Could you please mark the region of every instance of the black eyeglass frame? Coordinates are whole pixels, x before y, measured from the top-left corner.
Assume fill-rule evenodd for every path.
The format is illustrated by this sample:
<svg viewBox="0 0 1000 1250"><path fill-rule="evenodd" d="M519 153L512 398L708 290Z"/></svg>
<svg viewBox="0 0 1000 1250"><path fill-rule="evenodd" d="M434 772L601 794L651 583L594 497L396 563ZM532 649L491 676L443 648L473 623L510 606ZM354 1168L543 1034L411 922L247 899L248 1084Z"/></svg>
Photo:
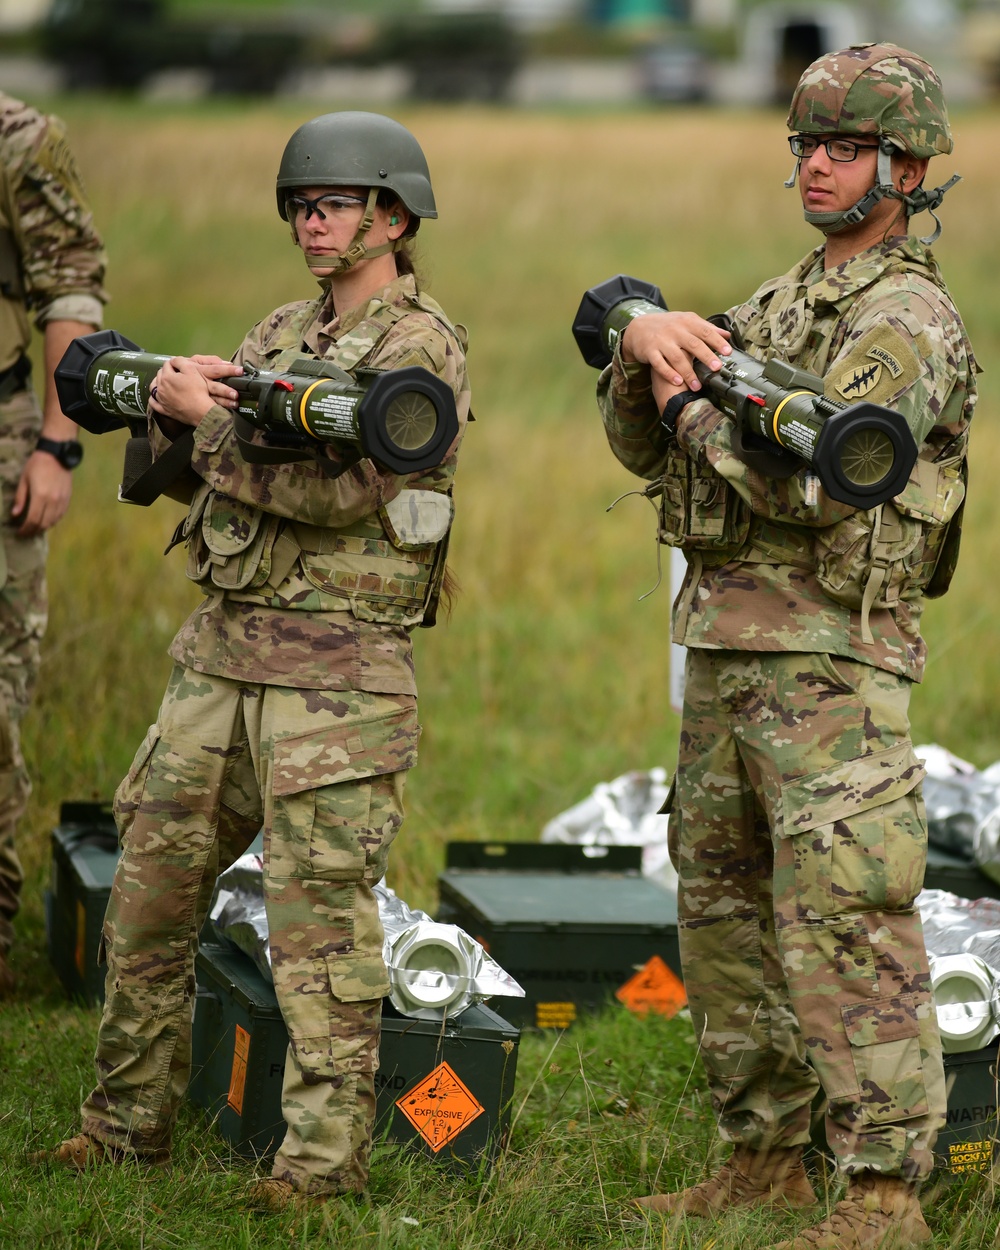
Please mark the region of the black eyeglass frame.
<svg viewBox="0 0 1000 1250"><path fill-rule="evenodd" d="M835 136L824 139L811 135L796 134L788 136L789 146L794 156L798 159L807 159L813 155L820 146L824 147L830 159L838 163L849 163L855 160L861 151L879 149L879 144L863 144L851 139ZM837 156L831 149L831 144L841 144L852 149L852 154L848 156ZM802 150L796 150L796 146L803 147L806 143L814 145L808 153Z"/></svg>

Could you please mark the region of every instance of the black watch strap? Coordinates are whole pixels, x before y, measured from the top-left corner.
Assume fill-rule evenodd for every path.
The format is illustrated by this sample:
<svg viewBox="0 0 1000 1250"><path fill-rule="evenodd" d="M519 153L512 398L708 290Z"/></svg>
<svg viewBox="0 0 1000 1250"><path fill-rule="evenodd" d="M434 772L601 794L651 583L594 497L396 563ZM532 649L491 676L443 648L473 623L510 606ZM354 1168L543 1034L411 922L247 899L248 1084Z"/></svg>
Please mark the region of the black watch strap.
<svg viewBox="0 0 1000 1250"><path fill-rule="evenodd" d="M688 390L674 395L667 402L662 412L661 423L670 434L676 433L676 423L681 411L688 403L705 397L704 392L695 392Z"/></svg>
<svg viewBox="0 0 1000 1250"><path fill-rule="evenodd" d="M64 468L71 470L79 465L83 457L83 446L79 441L71 439L61 441L39 436L35 449L43 451L55 457Z"/></svg>

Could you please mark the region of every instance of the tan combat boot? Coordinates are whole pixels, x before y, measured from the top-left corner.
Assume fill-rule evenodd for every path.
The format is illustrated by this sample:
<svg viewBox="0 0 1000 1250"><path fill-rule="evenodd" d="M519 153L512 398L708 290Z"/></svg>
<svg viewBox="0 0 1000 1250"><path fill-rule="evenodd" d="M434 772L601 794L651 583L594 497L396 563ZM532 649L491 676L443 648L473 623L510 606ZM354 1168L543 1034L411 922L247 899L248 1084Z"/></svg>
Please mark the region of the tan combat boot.
<svg viewBox="0 0 1000 1250"><path fill-rule="evenodd" d="M795 1210L816 1206L816 1196L803 1164L803 1147L796 1147L758 1151L738 1145L730 1158L714 1176L698 1184L675 1193L635 1199L636 1204L645 1210L661 1213L673 1213L705 1217L722 1213L732 1207L754 1207L768 1204Z"/></svg>
<svg viewBox="0 0 1000 1250"><path fill-rule="evenodd" d="M899 1250L931 1240L931 1232L924 1220L915 1186L899 1177L883 1176L869 1171L849 1177L846 1196L834 1208L828 1218L793 1239L774 1246L771 1250Z"/></svg>
<svg viewBox="0 0 1000 1250"><path fill-rule="evenodd" d="M280 1178L270 1177L255 1181L249 1188L247 1197L249 1206L254 1210L278 1213L288 1210L323 1205L337 1195L329 1194L303 1194L288 1181Z"/></svg>
<svg viewBox="0 0 1000 1250"><path fill-rule="evenodd" d="M169 1155L166 1151L140 1156L108 1144L97 1138L85 1133L80 1133L75 1137L65 1140L54 1148L37 1151L29 1155L29 1161L36 1164L58 1163L79 1171L87 1171L103 1165L120 1165L129 1163L143 1167L163 1167L169 1163Z"/></svg>

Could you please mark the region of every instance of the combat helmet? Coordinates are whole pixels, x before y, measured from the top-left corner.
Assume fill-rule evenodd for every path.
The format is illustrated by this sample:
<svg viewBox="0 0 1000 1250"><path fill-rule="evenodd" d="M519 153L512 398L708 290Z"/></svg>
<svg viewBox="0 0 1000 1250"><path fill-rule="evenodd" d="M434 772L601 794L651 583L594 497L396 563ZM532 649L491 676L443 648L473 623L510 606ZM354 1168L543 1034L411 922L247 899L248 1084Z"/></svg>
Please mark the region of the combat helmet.
<svg viewBox="0 0 1000 1250"><path fill-rule="evenodd" d="M847 210L828 213L805 212L805 219L827 234L860 223L883 197L900 199L909 215L928 210L937 228L924 242L934 242L942 229L935 212L946 193L960 178L955 174L946 184L929 191L920 186L908 194L895 189L891 178L891 158L894 152L905 152L919 159L952 152L953 143L941 81L931 65L920 56L891 43L860 44L822 56L804 71L793 95L787 120L789 131L802 134L838 134L879 139L876 181L871 190ZM798 160L785 186L794 186L799 166Z"/></svg>
<svg viewBox="0 0 1000 1250"><path fill-rule="evenodd" d="M428 167L419 143L404 126L385 115L356 111L323 114L303 124L293 133L283 152L276 180L277 209L283 220L289 221L286 200L291 189L321 186L352 186L369 188L366 210L352 242L341 257L331 258L328 267L333 273L345 271L362 259L397 250L403 245L403 238L375 248L367 248L363 240L372 224L378 194L383 188L393 193L411 214L405 237L415 233L421 219L438 217Z"/></svg>

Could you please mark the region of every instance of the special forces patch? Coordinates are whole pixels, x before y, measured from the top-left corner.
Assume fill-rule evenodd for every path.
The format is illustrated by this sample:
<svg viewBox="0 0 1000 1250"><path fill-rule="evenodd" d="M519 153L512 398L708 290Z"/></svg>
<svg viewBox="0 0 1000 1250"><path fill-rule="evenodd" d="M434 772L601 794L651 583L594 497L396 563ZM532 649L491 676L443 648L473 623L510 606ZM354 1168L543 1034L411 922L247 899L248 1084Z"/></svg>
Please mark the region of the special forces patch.
<svg viewBox="0 0 1000 1250"><path fill-rule="evenodd" d="M905 391L922 372L922 366L913 346L891 325L882 325L873 329L855 344L847 356L835 362L827 376L825 390L829 398L837 398L849 403L864 399L874 402L883 402Z"/></svg>
<svg viewBox="0 0 1000 1250"><path fill-rule="evenodd" d="M863 397L876 388L881 379L882 373L882 365L877 361L870 364L860 366L855 368L849 375L843 376L836 386L837 391L846 399L857 399Z"/></svg>

